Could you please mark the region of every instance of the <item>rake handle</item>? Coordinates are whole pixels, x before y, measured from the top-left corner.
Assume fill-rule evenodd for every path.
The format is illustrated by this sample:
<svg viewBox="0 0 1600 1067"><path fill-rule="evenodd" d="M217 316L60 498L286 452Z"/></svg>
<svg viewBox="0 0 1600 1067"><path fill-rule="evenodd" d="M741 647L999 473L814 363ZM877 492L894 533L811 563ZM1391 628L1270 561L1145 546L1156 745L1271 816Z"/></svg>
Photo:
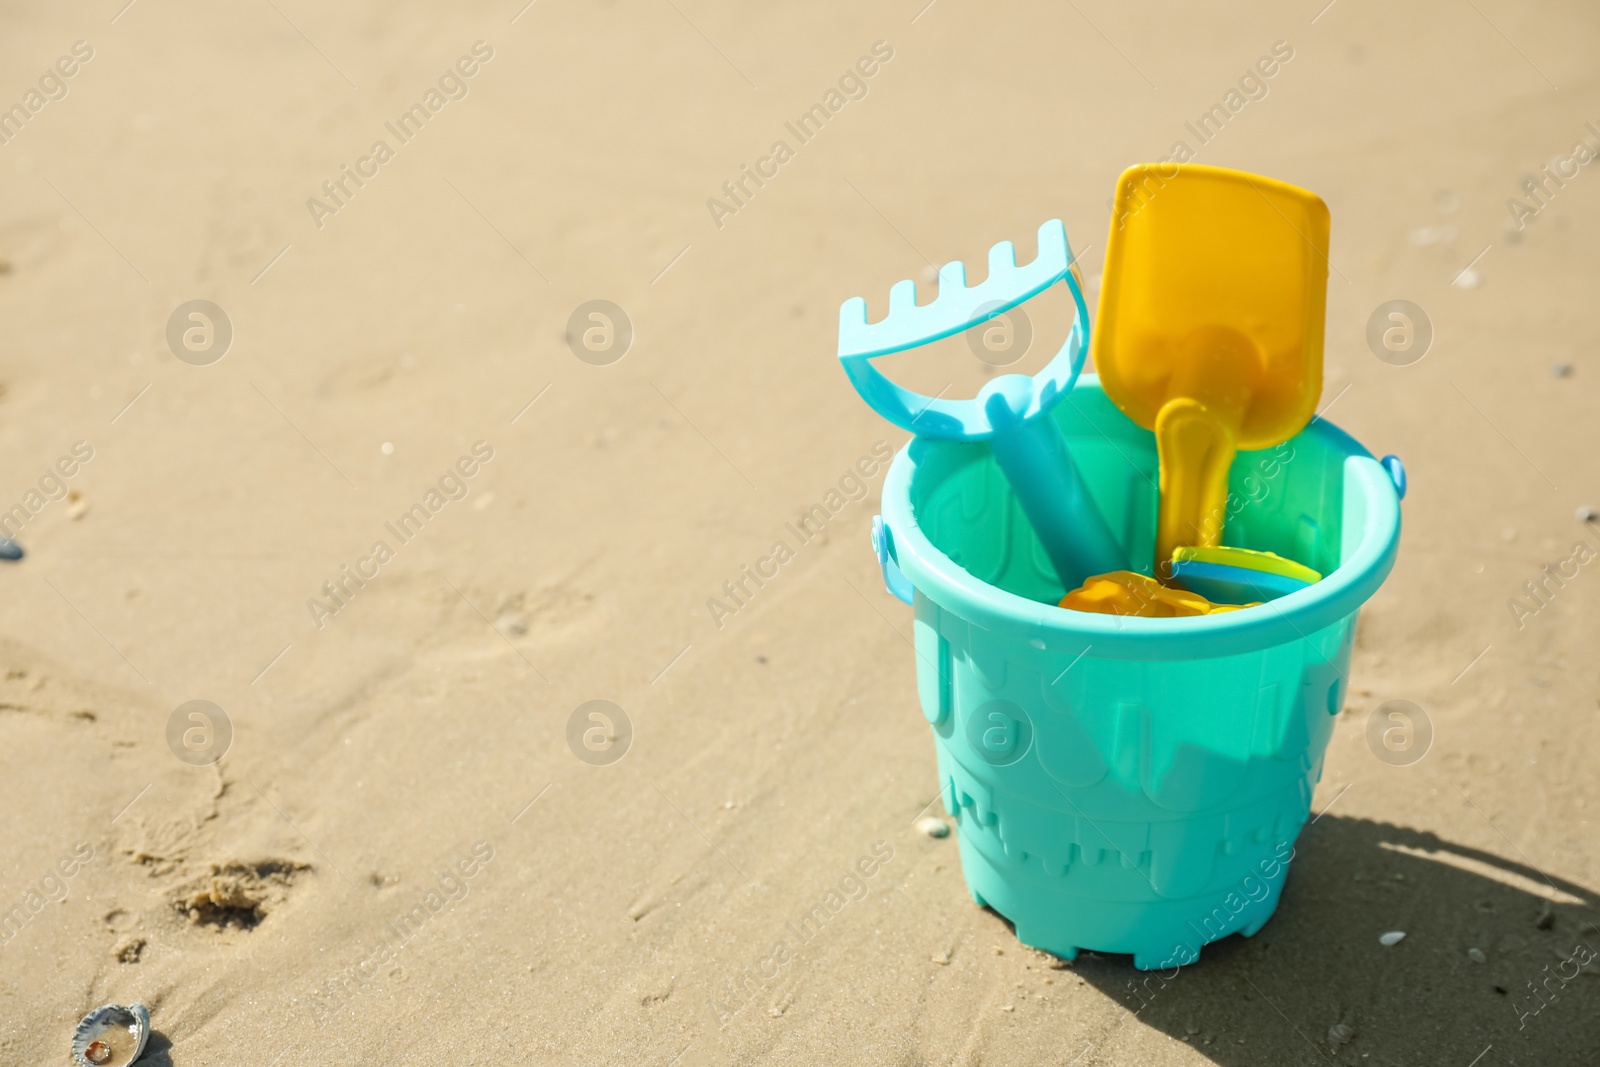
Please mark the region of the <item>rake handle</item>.
<svg viewBox="0 0 1600 1067"><path fill-rule="evenodd" d="M1065 590L1079 588L1087 578L1127 568L1125 553L1091 496L1058 425L1047 413L1017 420L1006 401L1004 386L989 393L987 408L997 432L987 441L996 461L1011 486L1024 513L1039 538Z"/></svg>

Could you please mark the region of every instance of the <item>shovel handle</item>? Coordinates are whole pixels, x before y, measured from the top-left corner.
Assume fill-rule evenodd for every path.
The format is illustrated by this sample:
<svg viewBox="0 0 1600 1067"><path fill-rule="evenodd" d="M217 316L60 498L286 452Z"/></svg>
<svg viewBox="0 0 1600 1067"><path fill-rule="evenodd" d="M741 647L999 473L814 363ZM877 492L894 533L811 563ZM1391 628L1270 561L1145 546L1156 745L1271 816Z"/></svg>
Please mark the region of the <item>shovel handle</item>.
<svg viewBox="0 0 1600 1067"><path fill-rule="evenodd" d="M1235 427L1212 408L1190 397L1170 399L1157 414L1155 433L1158 452L1160 504L1158 517L1155 574L1164 581L1170 580L1170 561L1175 550L1181 546L1210 547L1220 545L1226 514L1229 470L1236 454Z"/></svg>

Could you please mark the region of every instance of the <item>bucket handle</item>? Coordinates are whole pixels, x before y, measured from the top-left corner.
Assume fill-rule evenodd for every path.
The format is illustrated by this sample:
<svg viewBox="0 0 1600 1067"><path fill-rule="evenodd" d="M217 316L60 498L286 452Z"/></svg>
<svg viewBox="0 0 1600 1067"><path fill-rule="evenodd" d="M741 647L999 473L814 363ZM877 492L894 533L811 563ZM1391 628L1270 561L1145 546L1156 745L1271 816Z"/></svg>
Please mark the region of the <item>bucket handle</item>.
<svg viewBox="0 0 1600 1067"><path fill-rule="evenodd" d="M1406 471L1399 457L1393 453L1383 457L1379 462L1391 479L1399 499L1403 500L1406 496L1408 484Z"/></svg>
<svg viewBox="0 0 1600 1067"><path fill-rule="evenodd" d="M886 591L909 606L914 602L914 588L910 581L900 569L895 558L891 532L881 515L874 515L871 532L872 546L882 570Z"/></svg>

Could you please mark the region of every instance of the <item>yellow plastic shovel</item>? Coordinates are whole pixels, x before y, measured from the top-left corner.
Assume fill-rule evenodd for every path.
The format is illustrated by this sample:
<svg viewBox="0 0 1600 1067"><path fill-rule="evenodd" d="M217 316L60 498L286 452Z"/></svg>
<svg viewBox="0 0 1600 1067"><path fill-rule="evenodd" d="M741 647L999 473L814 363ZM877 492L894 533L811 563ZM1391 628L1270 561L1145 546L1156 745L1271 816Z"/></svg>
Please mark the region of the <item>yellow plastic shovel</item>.
<svg viewBox="0 0 1600 1067"><path fill-rule="evenodd" d="M1199 164L1141 164L1124 171L1117 184L1092 353L1105 392L1127 416L1157 435L1160 497L1155 572L1164 579L1176 547L1219 545L1226 511L1229 469L1237 450L1272 447L1299 432L1313 416L1321 385L1329 223L1327 205L1310 192L1270 178Z"/></svg>

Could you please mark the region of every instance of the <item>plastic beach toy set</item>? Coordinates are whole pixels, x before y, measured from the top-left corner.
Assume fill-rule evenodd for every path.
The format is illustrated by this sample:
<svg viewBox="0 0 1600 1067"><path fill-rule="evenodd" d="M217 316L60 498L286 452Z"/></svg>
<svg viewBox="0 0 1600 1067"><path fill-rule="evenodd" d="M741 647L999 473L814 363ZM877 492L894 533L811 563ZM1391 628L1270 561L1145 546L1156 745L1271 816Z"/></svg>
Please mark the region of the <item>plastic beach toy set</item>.
<svg viewBox="0 0 1600 1067"><path fill-rule="evenodd" d="M933 732L945 807L956 818L963 869L971 895L1011 921L1021 942L1072 959L1080 949L1132 954L1139 969L1194 962L1204 944L1235 932L1253 935L1273 913L1345 691L1357 612L1389 573L1397 551L1405 470L1392 455L1382 461L1313 411L1320 395L1329 215L1317 196L1276 180L1215 167L1173 164L1133 166L1119 178L1093 339L1096 376L1079 376L1092 343L1088 311L1062 223L1041 226L1036 259L1019 267L1009 241L991 248L986 280L969 288L961 262L940 270L938 299L919 307L911 280L890 289L888 316L871 324L861 297L841 306L838 355L854 386L880 415L914 435L889 469L872 541L889 591L913 607L919 704ZM1038 374L995 377L973 399L925 398L886 379L870 361L968 330L1059 284L1067 285L1078 313L1063 347Z"/></svg>

